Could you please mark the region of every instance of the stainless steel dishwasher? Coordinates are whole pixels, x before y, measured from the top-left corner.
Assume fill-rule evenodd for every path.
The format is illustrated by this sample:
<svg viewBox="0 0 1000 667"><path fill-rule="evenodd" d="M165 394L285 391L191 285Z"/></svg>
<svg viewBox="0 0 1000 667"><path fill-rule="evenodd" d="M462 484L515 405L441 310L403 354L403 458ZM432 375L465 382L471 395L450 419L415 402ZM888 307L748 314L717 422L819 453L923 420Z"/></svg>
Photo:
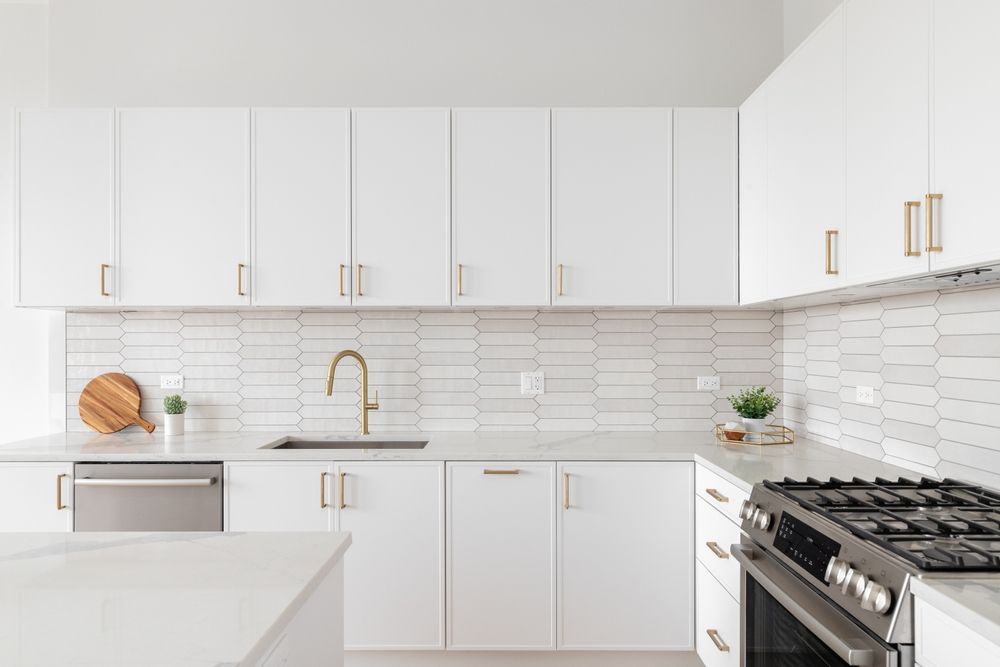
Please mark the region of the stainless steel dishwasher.
<svg viewBox="0 0 1000 667"><path fill-rule="evenodd" d="M74 531L222 531L223 525L222 463L81 463L75 465L74 486Z"/></svg>

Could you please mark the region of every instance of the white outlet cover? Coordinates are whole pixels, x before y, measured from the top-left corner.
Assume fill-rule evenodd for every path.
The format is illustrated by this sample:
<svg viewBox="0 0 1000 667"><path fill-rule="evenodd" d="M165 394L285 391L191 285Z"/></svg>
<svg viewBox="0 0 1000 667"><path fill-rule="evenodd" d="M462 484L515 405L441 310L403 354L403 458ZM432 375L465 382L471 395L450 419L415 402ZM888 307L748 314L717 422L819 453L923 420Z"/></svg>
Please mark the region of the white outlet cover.
<svg viewBox="0 0 1000 667"><path fill-rule="evenodd" d="M184 383L184 379L182 375L173 375L160 375L160 387L164 389L183 389Z"/></svg>
<svg viewBox="0 0 1000 667"><path fill-rule="evenodd" d="M537 395L544 394L544 372L521 372L521 395Z"/></svg>
<svg viewBox="0 0 1000 667"><path fill-rule="evenodd" d="M699 376L697 379L697 391L712 391L721 389L721 382L719 376Z"/></svg>
<svg viewBox="0 0 1000 667"><path fill-rule="evenodd" d="M874 388L869 386L856 386L856 402L860 404L872 405L874 402Z"/></svg>

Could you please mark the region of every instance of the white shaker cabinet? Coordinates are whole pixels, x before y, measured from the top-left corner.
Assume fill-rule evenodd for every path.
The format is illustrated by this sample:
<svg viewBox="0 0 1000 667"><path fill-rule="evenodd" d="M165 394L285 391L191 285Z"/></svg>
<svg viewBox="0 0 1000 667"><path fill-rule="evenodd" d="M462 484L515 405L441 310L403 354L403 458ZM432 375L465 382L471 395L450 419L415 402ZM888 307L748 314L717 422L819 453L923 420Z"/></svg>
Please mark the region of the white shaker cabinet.
<svg viewBox="0 0 1000 667"><path fill-rule="evenodd" d="M334 523L333 494L333 465L328 462L283 462L234 462L225 464L226 529L232 531L262 531L273 532L290 531L307 532L332 530Z"/></svg>
<svg viewBox="0 0 1000 667"><path fill-rule="evenodd" d="M847 275L851 284L867 283L928 271L924 226L927 211L923 197L928 191L928 152L930 0L850 0L845 4L846 34L846 206L851 228L847 239ZM963 105L963 117L969 110Z"/></svg>
<svg viewBox="0 0 1000 667"><path fill-rule="evenodd" d="M109 109L38 109L17 111L15 118L15 222L16 244L14 256L18 279L15 300L19 306L109 306L115 303L114 277L115 168L114 151L114 113Z"/></svg>
<svg viewBox="0 0 1000 667"><path fill-rule="evenodd" d="M768 275L767 160L767 89L766 84L756 91L739 109L739 293L741 305L763 302L769 298L767 279Z"/></svg>
<svg viewBox="0 0 1000 667"><path fill-rule="evenodd" d="M0 507L5 508L0 514L0 532L73 532L73 463L0 463Z"/></svg>
<svg viewBox="0 0 1000 667"><path fill-rule="evenodd" d="M595 462L591 463L559 463L557 470L560 489L558 513L558 647L566 649L620 649L661 650L693 648L693 484L693 464L680 462L654 463Z"/></svg>
<svg viewBox="0 0 1000 667"><path fill-rule="evenodd" d="M705 667L739 667L741 648L740 623L740 603L731 596L720 582L716 580L702 562L696 562L697 599L696 610L696 631L695 640L697 653Z"/></svg>
<svg viewBox="0 0 1000 667"><path fill-rule="evenodd" d="M737 111L729 108L677 108L673 113L673 305L703 306L708 305L737 305L738 233Z"/></svg>
<svg viewBox="0 0 1000 667"><path fill-rule="evenodd" d="M844 112L844 17L840 6L767 82L767 241L768 291L771 298L778 298L833 289L842 284L845 263L841 253L845 237Z"/></svg>
<svg viewBox="0 0 1000 667"><path fill-rule="evenodd" d="M447 478L448 647L453 649L528 650L555 648L555 463L488 462L466 463L448 463Z"/></svg>
<svg viewBox="0 0 1000 667"><path fill-rule="evenodd" d="M669 305L671 301L671 109L646 108L642 109L553 109L552 114L552 177L553 306L594 306Z"/></svg>
<svg viewBox="0 0 1000 667"><path fill-rule="evenodd" d="M252 265L253 304L271 306L307 306L349 305L351 301L350 156L350 112L345 109L254 109L253 114L253 257Z"/></svg>
<svg viewBox="0 0 1000 667"><path fill-rule="evenodd" d="M119 229L121 304L131 306L237 306L249 304L249 282L246 269L249 251L250 193L250 113L248 109L132 109L119 111Z"/></svg>
<svg viewBox="0 0 1000 667"><path fill-rule="evenodd" d="M353 210L354 304L364 306L441 306L450 304L450 148L450 112L446 109L370 109L353 111Z"/></svg>
<svg viewBox="0 0 1000 667"><path fill-rule="evenodd" d="M465 306L540 306L549 304L549 111L545 109L456 109L452 115L452 154L453 304Z"/></svg>
<svg viewBox="0 0 1000 667"><path fill-rule="evenodd" d="M358 462L337 464L336 469L337 530L352 533L352 545L345 558L345 647L357 649L444 649L444 464L440 462Z"/></svg>

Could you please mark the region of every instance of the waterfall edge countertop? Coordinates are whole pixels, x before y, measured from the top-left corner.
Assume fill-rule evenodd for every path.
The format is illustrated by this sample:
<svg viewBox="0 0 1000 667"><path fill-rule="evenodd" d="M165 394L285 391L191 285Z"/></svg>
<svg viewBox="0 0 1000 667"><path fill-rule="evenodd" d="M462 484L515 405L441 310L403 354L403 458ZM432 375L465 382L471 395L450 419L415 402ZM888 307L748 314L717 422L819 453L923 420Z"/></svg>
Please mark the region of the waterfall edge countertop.
<svg viewBox="0 0 1000 667"><path fill-rule="evenodd" d="M691 461L705 465L747 492L756 483L765 479L820 477L920 477L918 473L837 448L801 439L793 445L762 446L738 444L719 445L709 432L630 432L568 433L458 432L450 433L408 432L381 433L370 435L317 433L195 433L171 437L130 429L119 434L62 433L0 445L0 462L209 461L366 461L370 460L495 461ZM424 449L383 449L293 450L272 448L289 440L429 441Z"/></svg>
<svg viewBox="0 0 1000 667"><path fill-rule="evenodd" d="M9 533L0 540L0 665L143 665L196 667L253 664L271 647L312 594L338 564L352 541L348 533Z"/></svg>

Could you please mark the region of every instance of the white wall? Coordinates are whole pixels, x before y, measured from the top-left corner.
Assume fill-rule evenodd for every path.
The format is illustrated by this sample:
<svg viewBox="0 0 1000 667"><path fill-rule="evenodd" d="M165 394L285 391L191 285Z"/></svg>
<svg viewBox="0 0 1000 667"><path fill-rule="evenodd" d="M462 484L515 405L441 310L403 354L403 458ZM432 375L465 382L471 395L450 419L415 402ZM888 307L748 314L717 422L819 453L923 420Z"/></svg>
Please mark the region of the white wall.
<svg viewBox="0 0 1000 667"><path fill-rule="evenodd" d="M843 0L784 0L783 17L784 24L783 51L785 56L789 55Z"/></svg>
<svg viewBox="0 0 1000 667"><path fill-rule="evenodd" d="M53 106L88 105L566 105L738 105L782 59L782 0L413 0L51 0L50 100Z"/></svg>
<svg viewBox="0 0 1000 667"><path fill-rule="evenodd" d="M14 309L12 305L11 243L12 239L12 131L0 132L0 443L63 429L65 409L65 337L64 316L60 313ZM0 117L8 124L12 107L45 105L47 96L47 8L43 2L4 2L0 3Z"/></svg>

